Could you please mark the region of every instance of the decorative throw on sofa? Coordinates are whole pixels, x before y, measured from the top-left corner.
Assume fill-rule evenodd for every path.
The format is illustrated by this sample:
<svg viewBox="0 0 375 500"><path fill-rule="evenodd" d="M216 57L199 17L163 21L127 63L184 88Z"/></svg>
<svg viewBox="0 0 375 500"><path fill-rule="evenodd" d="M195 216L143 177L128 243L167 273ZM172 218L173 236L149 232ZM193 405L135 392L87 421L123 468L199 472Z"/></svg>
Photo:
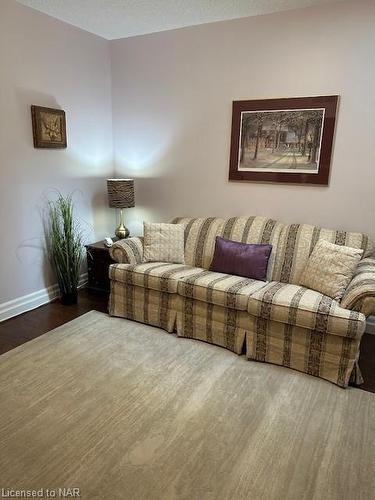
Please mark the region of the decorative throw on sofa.
<svg viewBox="0 0 375 500"><path fill-rule="evenodd" d="M216 238L214 256L209 270L223 273L236 275L263 281L266 281L268 261L272 250L272 246L268 244L248 244L230 240L217 236Z"/></svg>
<svg viewBox="0 0 375 500"><path fill-rule="evenodd" d="M162 262L179 263L184 264L184 226L179 224L157 223L148 223L144 222L144 243L143 262Z"/></svg>
<svg viewBox="0 0 375 500"><path fill-rule="evenodd" d="M316 245L308 261L300 279L300 285L315 290L336 300L340 301L343 296L348 285L352 279L363 253L363 250L345 246L334 244L324 240L319 240Z"/></svg>

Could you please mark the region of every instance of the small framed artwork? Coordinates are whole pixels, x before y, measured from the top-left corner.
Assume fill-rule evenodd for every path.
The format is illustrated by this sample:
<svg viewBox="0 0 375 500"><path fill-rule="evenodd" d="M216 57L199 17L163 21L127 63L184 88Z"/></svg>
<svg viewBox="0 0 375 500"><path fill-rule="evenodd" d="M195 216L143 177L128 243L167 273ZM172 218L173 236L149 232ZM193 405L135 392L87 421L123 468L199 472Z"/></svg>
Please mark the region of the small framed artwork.
<svg viewBox="0 0 375 500"><path fill-rule="evenodd" d="M31 105L34 147L37 148L54 149L67 147L66 128L66 123L65 112L59 109L55 109Z"/></svg>
<svg viewBox="0 0 375 500"><path fill-rule="evenodd" d="M295 183L318 185L328 185L333 144L338 96L328 96L240 101L233 101L232 129L229 176L229 181L249 181Z"/></svg>

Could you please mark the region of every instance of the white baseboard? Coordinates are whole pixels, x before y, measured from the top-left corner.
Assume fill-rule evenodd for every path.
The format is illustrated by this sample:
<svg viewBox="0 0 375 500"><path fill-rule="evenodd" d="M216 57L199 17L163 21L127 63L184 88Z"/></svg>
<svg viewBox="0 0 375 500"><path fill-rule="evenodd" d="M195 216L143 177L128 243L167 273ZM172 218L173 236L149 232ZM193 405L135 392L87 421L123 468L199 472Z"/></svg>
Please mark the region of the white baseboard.
<svg viewBox="0 0 375 500"><path fill-rule="evenodd" d="M50 302L59 297L59 286L56 284L49 287L1 304L0 305L0 322L31 310ZM87 273L80 275L79 288L83 287L87 282Z"/></svg>
<svg viewBox="0 0 375 500"><path fill-rule="evenodd" d="M365 333L375 335L375 316L370 316L367 318L366 329Z"/></svg>

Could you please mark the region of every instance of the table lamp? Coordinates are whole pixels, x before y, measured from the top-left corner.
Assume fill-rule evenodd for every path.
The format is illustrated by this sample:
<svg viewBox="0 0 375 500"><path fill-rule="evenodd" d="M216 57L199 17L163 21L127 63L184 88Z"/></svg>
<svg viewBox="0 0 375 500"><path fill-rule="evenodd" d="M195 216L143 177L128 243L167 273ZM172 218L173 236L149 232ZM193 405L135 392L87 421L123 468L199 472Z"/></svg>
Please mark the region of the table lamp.
<svg viewBox="0 0 375 500"><path fill-rule="evenodd" d="M124 226L123 211L124 208L130 208L135 206L134 189L134 179L107 179L107 186L109 206L112 208L116 208L120 209L120 222L115 232L116 236L120 239L128 238L129 234L129 230Z"/></svg>

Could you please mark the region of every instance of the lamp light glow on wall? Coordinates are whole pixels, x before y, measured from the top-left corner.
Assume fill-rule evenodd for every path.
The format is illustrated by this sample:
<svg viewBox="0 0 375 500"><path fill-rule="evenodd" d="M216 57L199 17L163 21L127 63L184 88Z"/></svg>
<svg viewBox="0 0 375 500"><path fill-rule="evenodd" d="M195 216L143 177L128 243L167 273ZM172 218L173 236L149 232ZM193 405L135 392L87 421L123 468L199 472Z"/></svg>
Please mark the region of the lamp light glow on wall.
<svg viewBox="0 0 375 500"><path fill-rule="evenodd" d="M124 226L123 209L126 208L130 208L135 206L134 183L134 179L107 179L107 186L109 206L112 208L116 208L120 209L120 222L115 232L116 236L120 239L127 238L129 235L129 230Z"/></svg>

